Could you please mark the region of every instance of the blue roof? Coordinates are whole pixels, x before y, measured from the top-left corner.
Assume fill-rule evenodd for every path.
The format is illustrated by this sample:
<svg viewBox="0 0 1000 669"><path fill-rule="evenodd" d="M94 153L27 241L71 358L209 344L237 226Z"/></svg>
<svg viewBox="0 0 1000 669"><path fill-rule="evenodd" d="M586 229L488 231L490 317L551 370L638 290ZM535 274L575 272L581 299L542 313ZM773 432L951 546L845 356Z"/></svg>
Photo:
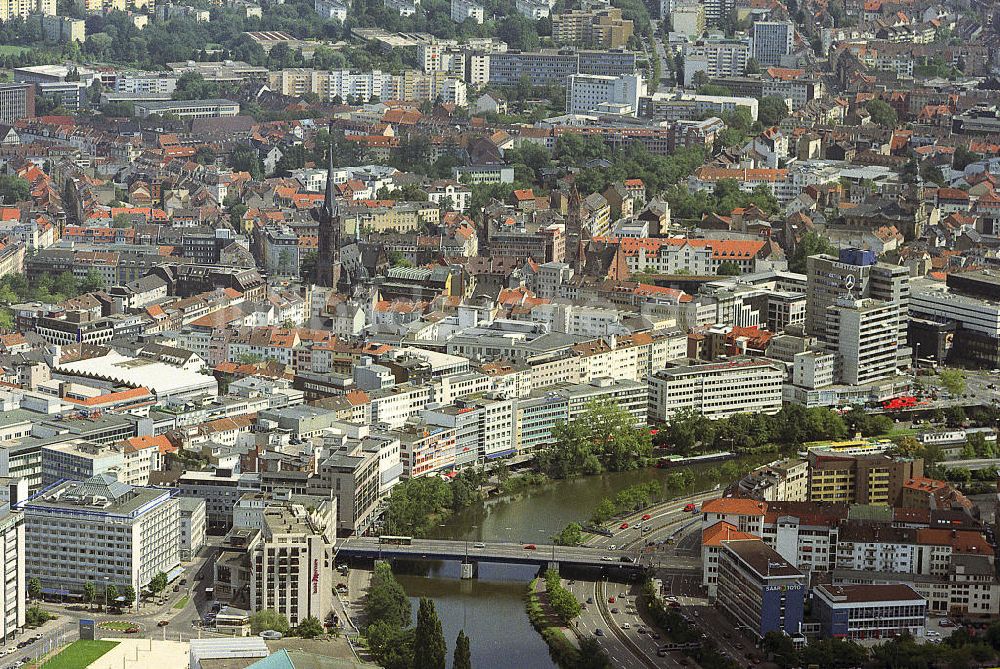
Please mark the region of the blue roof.
<svg viewBox="0 0 1000 669"><path fill-rule="evenodd" d="M295 669L294 665L291 658L286 650L283 649L268 656L249 666L247 669Z"/></svg>

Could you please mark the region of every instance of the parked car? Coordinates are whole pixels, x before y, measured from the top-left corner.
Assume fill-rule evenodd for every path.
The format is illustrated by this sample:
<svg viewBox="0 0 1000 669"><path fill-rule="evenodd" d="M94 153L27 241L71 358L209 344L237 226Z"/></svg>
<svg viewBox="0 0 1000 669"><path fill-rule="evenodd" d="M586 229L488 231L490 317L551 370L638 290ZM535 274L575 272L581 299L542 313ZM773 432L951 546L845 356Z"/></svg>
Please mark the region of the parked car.
<svg viewBox="0 0 1000 669"><path fill-rule="evenodd" d="M524 550L536 550L538 547L534 544L526 544L523 546Z"/></svg>
<svg viewBox="0 0 1000 669"><path fill-rule="evenodd" d="M158 627L164 627L168 625L170 621L164 620L160 620L157 624Z"/></svg>

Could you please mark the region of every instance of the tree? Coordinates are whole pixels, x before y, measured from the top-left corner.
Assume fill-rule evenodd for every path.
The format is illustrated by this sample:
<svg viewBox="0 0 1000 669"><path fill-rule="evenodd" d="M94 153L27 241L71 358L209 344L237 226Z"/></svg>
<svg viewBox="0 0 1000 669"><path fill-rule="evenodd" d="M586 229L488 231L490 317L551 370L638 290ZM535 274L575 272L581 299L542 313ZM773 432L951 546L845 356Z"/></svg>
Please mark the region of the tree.
<svg viewBox="0 0 1000 669"><path fill-rule="evenodd" d="M613 666L607 653L603 648L597 638L592 636L588 636L580 640L579 646L581 659L576 669L609 669Z"/></svg>
<svg viewBox="0 0 1000 669"><path fill-rule="evenodd" d="M207 82L200 73L192 72L185 72L178 78L175 89L172 95L173 99L178 100L191 100L216 98L220 95L218 85L212 82Z"/></svg>
<svg viewBox="0 0 1000 669"><path fill-rule="evenodd" d="M614 503L610 499L604 498L598 505L592 513L590 520L593 524L598 525L604 523L615 515L616 511Z"/></svg>
<svg viewBox="0 0 1000 669"><path fill-rule="evenodd" d="M135 605L137 597L136 589L130 584L128 584L122 588L122 595L124 598L127 606L131 607Z"/></svg>
<svg viewBox="0 0 1000 669"><path fill-rule="evenodd" d="M723 261L720 265L717 271L717 275L722 276L738 276L742 273L739 265L732 261Z"/></svg>
<svg viewBox="0 0 1000 669"><path fill-rule="evenodd" d="M788 262L790 272L805 273L807 268L807 264L806 260L809 256L821 254L837 255L838 249L826 238L814 231L806 232L796 245L794 250Z"/></svg>
<svg viewBox="0 0 1000 669"><path fill-rule="evenodd" d="M268 630L273 630L284 634L288 633L290 626L287 618L273 609L265 609L252 613L249 619L251 630L254 634L258 634L263 631Z"/></svg>
<svg viewBox="0 0 1000 669"><path fill-rule="evenodd" d="M798 655L794 643L790 637L780 632L771 631L767 633L762 640L761 645L761 649L770 656L773 662L783 669L799 666Z"/></svg>
<svg viewBox="0 0 1000 669"><path fill-rule="evenodd" d="M28 181L19 177L5 174L0 176L0 200L3 204L10 205L28 200L30 196L30 185Z"/></svg>
<svg viewBox="0 0 1000 669"><path fill-rule="evenodd" d="M436 612L432 598L421 597L419 604L415 633L415 642L412 669L446 669L446 644L440 620Z"/></svg>
<svg viewBox="0 0 1000 669"><path fill-rule="evenodd" d="M895 110L887 103L881 100L873 100L864 105L871 117L871 121L878 125L889 128L895 128L898 119Z"/></svg>
<svg viewBox="0 0 1000 669"><path fill-rule="evenodd" d="M582 531L582 527L577 523L571 522L561 531L553 537L554 544L568 546L579 546L582 542L583 538Z"/></svg>
<svg viewBox="0 0 1000 669"><path fill-rule="evenodd" d="M116 605L116 602L119 594L117 586L113 584L107 584L105 591L105 596L106 610L112 606Z"/></svg>
<svg viewBox="0 0 1000 669"><path fill-rule="evenodd" d="M303 638L312 639L324 634L325 630L320 620L314 616L309 616L299 624L296 630L297 635Z"/></svg>
<svg viewBox="0 0 1000 669"><path fill-rule="evenodd" d="M786 103L783 99L773 96L766 96L761 99L758 108L758 118L763 126L768 127L776 125L789 115L789 111Z"/></svg>
<svg viewBox="0 0 1000 669"><path fill-rule="evenodd" d="M401 629L409 625L411 613L411 604L405 592L393 574L388 564L380 563L375 566L365 604L365 613L370 624L378 621L382 621Z"/></svg>
<svg viewBox="0 0 1000 669"><path fill-rule="evenodd" d="M158 595L166 589L168 582L168 578L166 574L162 572L159 572L154 575L149 584L149 589L154 595Z"/></svg>
<svg viewBox="0 0 1000 669"><path fill-rule="evenodd" d="M37 600L42 598L42 589L40 580L37 578L30 578L27 587L29 599Z"/></svg>
<svg viewBox="0 0 1000 669"><path fill-rule="evenodd" d="M263 163L256 150L248 145L244 145L236 148L231 152L229 164L234 171L241 171L248 172L254 180L259 180L264 177L264 168Z"/></svg>
<svg viewBox="0 0 1000 669"><path fill-rule="evenodd" d="M471 653L469 639L465 634L464 630L460 630L457 637L453 659L452 669L472 669Z"/></svg>
<svg viewBox="0 0 1000 669"><path fill-rule="evenodd" d="M92 581L89 580L85 582L83 589L83 600L88 604L88 608L91 608L94 601L95 601L97 592L96 587Z"/></svg>
<svg viewBox="0 0 1000 669"><path fill-rule="evenodd" d="M965 394L967 388L965 375L963 371L959 369L943 369L939 372L938 377L944 389L954 396L959 396Z"/></svg>
<svg viewBox="0 0 1000 669"><path fill-rule="evenodd" d="M953 169L961 171L965 169L968 165L982 160L983 156L970 150L966 147L961 145L956 147L953 157Z"/></svg>

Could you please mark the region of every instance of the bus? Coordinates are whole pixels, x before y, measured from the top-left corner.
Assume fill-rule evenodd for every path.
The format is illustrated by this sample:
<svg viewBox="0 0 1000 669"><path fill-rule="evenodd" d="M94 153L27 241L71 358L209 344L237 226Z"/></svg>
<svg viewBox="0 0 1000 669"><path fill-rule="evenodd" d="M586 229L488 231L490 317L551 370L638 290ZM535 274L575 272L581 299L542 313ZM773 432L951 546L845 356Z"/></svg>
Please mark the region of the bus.
<svg viewBox="0 0 1000 669"><path fill-rule="evenodd" d="M405 545L407 546L412 544L412 537L408 536L396 536L384 535L379 537L379 543L389 545Z"/></svg>

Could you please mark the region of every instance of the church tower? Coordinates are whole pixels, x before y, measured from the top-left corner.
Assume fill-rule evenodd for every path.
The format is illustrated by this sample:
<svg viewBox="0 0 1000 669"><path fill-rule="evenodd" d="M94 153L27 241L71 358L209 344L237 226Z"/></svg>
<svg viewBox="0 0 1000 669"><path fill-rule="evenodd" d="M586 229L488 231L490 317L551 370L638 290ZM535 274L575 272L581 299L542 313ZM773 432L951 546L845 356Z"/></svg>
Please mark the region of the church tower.
<svg viewBox="0 0 1000 669"><path fill-rule="evenodd" d="M311 215L318 223L318 246L314 280L316 285L324 287L336 287L340 280L341 265L340 261L341 233L342 225L337 205L334 178L333 142L331 137L329 149L328 173L326 183L324 200L322 206L312 208Z"/></svg>

